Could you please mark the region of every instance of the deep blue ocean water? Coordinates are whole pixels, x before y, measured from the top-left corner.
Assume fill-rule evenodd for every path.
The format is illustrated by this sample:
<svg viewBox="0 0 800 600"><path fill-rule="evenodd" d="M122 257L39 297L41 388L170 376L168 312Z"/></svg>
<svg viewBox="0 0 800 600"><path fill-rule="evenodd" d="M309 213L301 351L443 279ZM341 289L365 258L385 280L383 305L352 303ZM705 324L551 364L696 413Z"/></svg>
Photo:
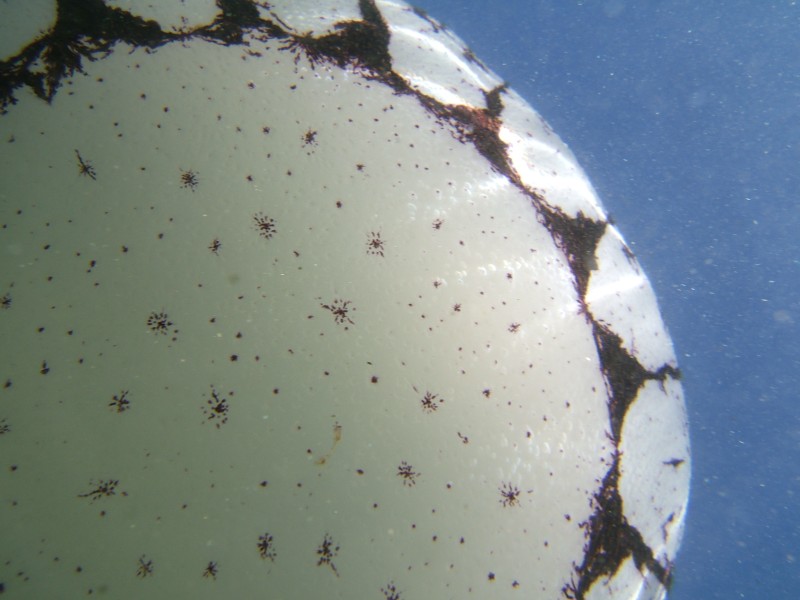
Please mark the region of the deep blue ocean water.
<svg viewBox="0 0 800 600"><path fill-rule="evenodd" d="M459 35L486 64L529 100L571 147L652 280L680 359L691 424L694 466L690 510L683 544L677 563L671 599L798 598L800 591L800 224L800 2L757 0L717 3L686 0L643 1L419 0L415 3Z"/></svg>

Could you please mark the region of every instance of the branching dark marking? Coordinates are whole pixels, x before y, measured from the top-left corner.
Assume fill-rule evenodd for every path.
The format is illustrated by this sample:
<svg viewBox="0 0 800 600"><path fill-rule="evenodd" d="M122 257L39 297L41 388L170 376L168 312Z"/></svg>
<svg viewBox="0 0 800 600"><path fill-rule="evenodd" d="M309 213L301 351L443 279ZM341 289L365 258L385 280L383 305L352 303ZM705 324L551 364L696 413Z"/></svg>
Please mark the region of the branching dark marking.
<svg viewBox="0 0 800 600"><path fill-rule="evenodd" d="M112 395L112 402L109 403L108 406L113 408L116 412L120 413L124 412L130 408L130 399L128 398L129 390L123 390L118 394Z"/></svg>
<svg viewBox="0 0 800 600"><path fill-rule="evenodd" d="M409 487L415 486L417 477L421 475L419 472L414 471L413 466L404 461L403 460L397 469L397 474L402 480L404 486Z"/></svg>
<svg viewBox="0 0 800 600"><path fill-rule="evenodd" d="M270 533L266 532L258 538L257 548L259 555L262 559L269 560L274 563L277 554L275 547L273 537Z"/></svg>
<svg viewBox="0 0 800 600"><path fill-rule="evenodd" d="M81 155L79 151L75 148L75 153L78 161L79 173L84 176L87 176L93 180L96 180L96 172L92 165L90 161L84 159Z"/></svg>
<svg viewBox="0 0 800 600"><path fill-rule="evenodd" d="M638 530L628 523L624 515L622 499L618 489L620 455L616 451L613 464L606 475L599 490L594 494L593 503L594 510L587 523L581 523L587 534L587 541L584 551L584 561L575 568L579 579L571 583L562 591L566 597L581 600L597 580L614 575L624 561L631 555L637 568L641 571L646 567L663 585L668 586L670 581L670 570L655 559L652 550L647 546Z"/></svg>
<svg viewBox="0 0 800 600"><path fill-rule="evenodd" d="M218 572L218 567L216 562L210 561L206 566L203 571L202 576L205 578L210 578L215 580Z"/></svg>
<svg viewBox="0 0 800 600"><path fill-rule="evenodd" d="M83 498L89 498L92 502L104 497L110 497L116 495L116 489L119 484L119 480L106 479L108 480L99 480L93 484L95 486L90 491L83 494L79 494L78 497ZM124 491L121 495L127 495Z"/></svg>
<svg viewBox="0 0 800 600"><path fill-rule="evenodd" d="M138 560L138 565L136 573L137 577L144 578L152 575L154 570L154 566L153 561L147 558L146 555L142 555Z"/></svg>
<svg viewBox="0 0 800 600"><path fill-rule="evenodd" d="M327 532L324 536L323 542L317 548L316 553L318 557L317 566L321 566L325 565L329 566L336 576L339 577L339 573L333 561L341 547L337 544L335 544L331 536Z"/></svg>

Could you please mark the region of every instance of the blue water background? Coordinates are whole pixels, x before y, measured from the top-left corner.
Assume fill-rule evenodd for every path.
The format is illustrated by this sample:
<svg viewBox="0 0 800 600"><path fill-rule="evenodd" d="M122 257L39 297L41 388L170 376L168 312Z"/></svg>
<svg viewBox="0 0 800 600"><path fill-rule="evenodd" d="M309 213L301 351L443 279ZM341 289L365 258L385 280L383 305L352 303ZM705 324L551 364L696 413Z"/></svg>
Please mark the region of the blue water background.
<svg viewBox="0 0 800 600"><path fill-rule="evenodd" d="M691 421L694 467L690 511L683 546L678 558L671 600L800 598L800 216L800 2L763 0L712 2L690 0L632 1L419 0L415 3L456 31L483 61L527 98L571 147L653 281L680 360Z"/></svg>

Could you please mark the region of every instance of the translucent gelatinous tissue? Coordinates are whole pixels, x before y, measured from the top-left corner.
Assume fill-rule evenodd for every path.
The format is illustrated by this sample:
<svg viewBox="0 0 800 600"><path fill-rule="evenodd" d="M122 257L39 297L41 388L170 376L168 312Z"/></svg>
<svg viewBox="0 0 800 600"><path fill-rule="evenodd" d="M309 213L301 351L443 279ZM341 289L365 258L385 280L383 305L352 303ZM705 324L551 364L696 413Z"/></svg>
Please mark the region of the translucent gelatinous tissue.
<svg viewBox="0 0 800 600"><path fill-rule="evenodd" d="M649 283L571 153L538 115L432 18L399 2L237 2L206 3L42 3L21 46L8 51L0 71L0 142L4 145L0 191L0 585L12 597L217 597L429 599L448 598L662 598L681 539L689 487L690 453L679 369Z"/></svg>

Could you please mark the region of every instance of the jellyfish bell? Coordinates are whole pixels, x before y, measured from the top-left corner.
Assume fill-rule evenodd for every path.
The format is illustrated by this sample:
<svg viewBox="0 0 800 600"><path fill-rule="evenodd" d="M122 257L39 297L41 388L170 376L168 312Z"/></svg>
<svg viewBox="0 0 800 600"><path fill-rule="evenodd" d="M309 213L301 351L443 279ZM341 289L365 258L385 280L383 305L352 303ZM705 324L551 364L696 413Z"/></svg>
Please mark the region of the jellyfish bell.
<svg viewBox="0 0 800 600"><path fill-rule="evenodd" d="M520 593L543 598L662 598L683 531L691 470L687 422L676 358L650 284L567 147L528 104L478 61L457 37L424 13L396 0L240 2L64 3L25 25L28 37L6 55L0 75L0 138L5 143L0 221L0 338L0 446L3 450L0 579L5 590L44 597L85 593L233 596L384 598L515 597Z"/></svg>

